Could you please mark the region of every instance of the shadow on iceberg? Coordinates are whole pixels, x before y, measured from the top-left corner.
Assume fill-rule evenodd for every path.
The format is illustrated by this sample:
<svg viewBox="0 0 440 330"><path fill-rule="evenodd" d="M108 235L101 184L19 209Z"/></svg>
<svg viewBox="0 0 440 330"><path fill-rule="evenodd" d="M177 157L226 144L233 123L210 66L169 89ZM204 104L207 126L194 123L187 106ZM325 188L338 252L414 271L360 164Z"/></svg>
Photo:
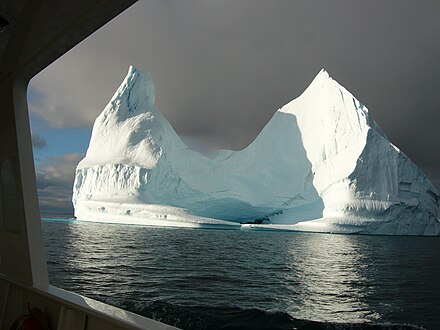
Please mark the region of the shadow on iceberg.
<svg viewBox="0 0 440 330"><path fill-rule="evenodd" d="M218 152L209 159L197 159L198 164L190 164L183 170L176 164L170 165L182 180L179 185L185 184L192 188L195 195L189 196L181 189L179 194L173 194L172 187L164 195L174 197L172 201L168 200L169 205L185 208L200 216L240 222L250 222L266 220L273 216L282 214L285 210L290 209L289 219L278 217L282 223L287 221L292 224L302 220L314 219L322 217L324 206L323 202L313 184L313 178L312 165L308 158L302 141L301 134L295 115L281 112L277 112L251 145L243 150L235 152L225 151ZM204 163L203 169L193 171ZM224 157L224 153L229 153L228 157Z"/></svg>

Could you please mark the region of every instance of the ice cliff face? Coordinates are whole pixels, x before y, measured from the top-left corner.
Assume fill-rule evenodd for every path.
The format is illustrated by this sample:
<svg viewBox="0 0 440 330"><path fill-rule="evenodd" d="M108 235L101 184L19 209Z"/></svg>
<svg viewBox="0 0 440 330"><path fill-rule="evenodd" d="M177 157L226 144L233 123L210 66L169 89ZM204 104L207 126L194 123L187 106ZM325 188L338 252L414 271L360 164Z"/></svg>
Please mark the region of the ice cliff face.
<svg viewBox="0 0 440 330"><path fill-rule="evenodd" d="M219 151L207 157L188 148L177 135L170 124L154 106L155 92L151 76L130 66L128 74L108 105L95 121L89 147L85 158L78 164L73 192L74 213L79 219L112 222L133 222L152 225L151 218L166 222L172 219L182 223L217 224L227 225L231 222L264 222L259 225L251 225L246 227L270 229L272 228L329 232L354 233L436 235L440 234L439 207L439 194L417 166L410 159L391 143L370 116L367 109L324 71L320 72L302 95L277 111L252 144L240 151Z"/></svg>

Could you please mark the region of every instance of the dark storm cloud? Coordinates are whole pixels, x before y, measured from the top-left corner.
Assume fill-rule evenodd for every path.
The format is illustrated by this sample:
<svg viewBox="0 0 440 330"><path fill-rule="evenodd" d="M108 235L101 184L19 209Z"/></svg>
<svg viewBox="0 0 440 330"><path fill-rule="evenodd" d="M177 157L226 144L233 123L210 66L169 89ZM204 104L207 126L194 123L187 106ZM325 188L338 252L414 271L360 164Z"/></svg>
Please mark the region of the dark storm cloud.
<svg viewBox="0 0 440 330"><path fill-rule="evenodd" d="M188 137L187 141L199 140L200 149L210 150L218 148L241 149L251 142L277 109L300 94L322 67L366 105L375 119L394 143L433 176L439 172L440 118L440 1L434 1L249 1L157 1L139 2L67 54L33 80L32 87L45 93L44 102L30 109L56 127L90 126L116 89L131 64L151 72L156 82L157 106L171 122L179 134Z"/></svg>
<svg viewBox="0 0 440 330"><path fill-rule="evenodd" d="M40 149L47 147L47 142L43 137L38 134L34 132L32 132L31 136L33 148Z"/></svg>
<svg viewBox="0 0 440 330"><path fill-rule="evenodd" d="M72 189L74 180L75 170L78 163L85 155L80 154L65 154L67 155L50 157L37 167L36 172L37 188L40 206L40 209L43 214L57 212L68 212L72 213L73 208L71 200L72 198Z"/></svg>

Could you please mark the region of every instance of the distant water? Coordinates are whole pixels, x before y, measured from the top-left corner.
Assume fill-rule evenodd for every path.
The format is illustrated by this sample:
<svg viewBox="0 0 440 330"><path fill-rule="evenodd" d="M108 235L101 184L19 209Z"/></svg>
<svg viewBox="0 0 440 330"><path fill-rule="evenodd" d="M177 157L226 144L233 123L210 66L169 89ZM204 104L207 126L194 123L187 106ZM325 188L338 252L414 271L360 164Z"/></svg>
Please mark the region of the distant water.
<svg viewBox="0 0 440 330"><path fill-rule="evenodd" d="M318 234L290 232L271 232L236 230L173 229L57 220L42 222L51 284L185 329L411 329L421 326L427 329L440 329L440 238L424 237L398 237Z"/></svg>

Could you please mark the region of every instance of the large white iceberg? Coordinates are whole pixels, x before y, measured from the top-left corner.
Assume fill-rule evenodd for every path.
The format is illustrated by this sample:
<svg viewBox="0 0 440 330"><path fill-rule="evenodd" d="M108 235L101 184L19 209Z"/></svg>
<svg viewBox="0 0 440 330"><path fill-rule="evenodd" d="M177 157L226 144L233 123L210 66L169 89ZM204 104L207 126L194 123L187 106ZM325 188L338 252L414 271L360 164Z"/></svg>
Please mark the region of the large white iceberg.
<svg viewBox="0 0 440 330"><path fill-rule="evenodd" d="M418 235L440 235L439 194L422 172L407 156L391 143L369 114L367 108L322 70L303 94L277 111L255 140L246 149L239 151L222 150L206 156L188 148L156 107L154 85L148 73L130 67L128 74L107 106L95 121L89 147L85 158L78 164L73 191L73 201L76 217L82 220L172 226L298 230L339 233Z"/></svg>

